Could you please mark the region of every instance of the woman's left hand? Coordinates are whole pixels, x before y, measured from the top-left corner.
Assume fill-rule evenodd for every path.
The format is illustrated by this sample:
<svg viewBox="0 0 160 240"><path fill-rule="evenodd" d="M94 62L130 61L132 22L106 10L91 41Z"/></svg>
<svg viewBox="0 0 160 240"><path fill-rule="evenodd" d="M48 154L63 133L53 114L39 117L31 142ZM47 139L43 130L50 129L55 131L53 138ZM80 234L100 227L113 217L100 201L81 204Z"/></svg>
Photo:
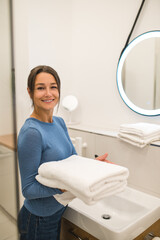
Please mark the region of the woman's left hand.
<svg viewBox="0 0 160 240"><path fill-rule="evenodd" d="M108 153L103 154L105 155L99 156L96 158L94 159L101 161L109 163L112 163L113 165L113 162L110 162L108 159L107 161Z"/></svg>

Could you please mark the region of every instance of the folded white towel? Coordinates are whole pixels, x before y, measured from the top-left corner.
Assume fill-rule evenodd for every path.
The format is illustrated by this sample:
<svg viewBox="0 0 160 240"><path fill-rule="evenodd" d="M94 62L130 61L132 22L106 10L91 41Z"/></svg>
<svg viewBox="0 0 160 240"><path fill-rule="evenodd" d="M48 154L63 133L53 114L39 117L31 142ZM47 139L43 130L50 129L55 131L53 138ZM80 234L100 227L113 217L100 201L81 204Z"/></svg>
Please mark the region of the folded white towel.
<svg viewBox="0 0 160 240"><path fill-rule="evenodd" d="M61 194L55 194L54 197L58 202L65 206L69 204L68 203L72 201L75 197L71 192L65 191L67 192L65 192Z"/></svg>
<svg viewBox="0 0 160 240"><path fill-rule="evenodd" d="M150 136L155 136L160 134L160 125L156 124L155 124L140 122L141 123L129 124L122 124L120 127L119 131L125 133L129 133L134 134L141 137L145 137L145 138L149 136L152 137Z"/></svg>
<svg viewBox="0 0 160 240"><path fill-rule="evenodd" d="M118 138L133 145L137 146L141 148L146 146L146 145L151 143L155 141L159 141L160 139L160 125L147 123L137 123L133 124L122 124L120 127L118 135Z"/></svg>
<svg viewBox="0 0 160 240"><path fill-rule="evenodd" d="M141 148L145 147L146 145L151 143L155 141L159 141L160 140L160 136L149 137L145 139L142 138L138 136L132 134L122 133L118 133L118 138L119 138L124 141L136 146L137 146Z"/></svg>
<svg viewBox="0 0 160 240"><path fill-rule="evenodd" d="M119 192L123 190L126 186L129 173L128 169L124 167L96 160L75 155L73 155L66 159L59 161L48 162L43 164L39 167L38 173L39 173L36 177L37 181L46 186L58 188L66 190L76 197L80 198L83 201L88 204L94 204L99 200L105 197Z"/></svg>

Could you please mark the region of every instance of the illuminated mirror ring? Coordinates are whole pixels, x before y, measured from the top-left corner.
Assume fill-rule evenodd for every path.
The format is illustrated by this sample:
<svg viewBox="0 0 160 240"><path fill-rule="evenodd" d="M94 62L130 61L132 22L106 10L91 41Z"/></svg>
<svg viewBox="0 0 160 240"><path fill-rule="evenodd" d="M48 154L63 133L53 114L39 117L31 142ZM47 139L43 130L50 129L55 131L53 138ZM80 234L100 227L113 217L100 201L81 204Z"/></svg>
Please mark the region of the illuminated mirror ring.
<svg viewBox="0 0 160 240"><path fill-rule="evenodd" d="M130 101L125 92L122 83L122 71L123 65L125 61L127 56L133 47L134 47L143 40L151 38L156 37L160 38L160 31L151 31L149 32L143 33L143 34L137 37L129 43L129 44L122 53L122 54L119 59L117 70L117 84L120 95L123 100L128 107L137 113L142 114L140 115L153 116L160 115L160 109L148 110L141 108L135 105Z"/></svg>

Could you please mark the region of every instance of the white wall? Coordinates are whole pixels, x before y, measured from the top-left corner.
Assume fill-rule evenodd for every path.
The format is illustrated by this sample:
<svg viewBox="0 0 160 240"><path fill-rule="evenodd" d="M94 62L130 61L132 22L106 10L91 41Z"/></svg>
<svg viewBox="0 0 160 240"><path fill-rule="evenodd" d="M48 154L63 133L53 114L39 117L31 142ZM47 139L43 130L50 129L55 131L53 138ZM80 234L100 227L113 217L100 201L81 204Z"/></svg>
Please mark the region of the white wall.
<svg viewBox="0 0 160 240"><path fill-rule="evenodd" d="M4 0L1 0L0 3L0 55L0 83L1 81L0 94L1 98L0 105L0 117L1 115L0 122L0 135L10 134L13 133L12 112L12 102L11 73L11 55L10 34L10 22L9 9L9 5L8 1Z"/></svg>
<svg viewBox="0 0 160 240"><path fill-rule="evenodd" d="M120 53L125 43L132 26L141 2L140 0L123 0L119 1L115 0L48 0L31 0L27 1L21 0L14 0L15 6L15 37L16 53L15 51L17 79L16 77L18 102L18 128L20 128L28 112L28 101L25 94L27 73L31 68L39 64L46 64L50 65L58 71L62 82L62 96L72 93L78 97L80 104L79 110L75 114L75 118L78 118L84 124L106 128L118 128L121 123L142 121L154 123L159 123L160 117L147 117L139 115L130 110L123 102L119 95L116 84L116 73L117 65ZM159 15L160 4L159 0L146 1L146 2L131 39L146 31L160 29L160 13ZM60 109L58 113L66 118L66 114ZM21 47L23 54L20 54Z"/></svg>
<svg viewBox="0 0 160 240"><path fill-rule="evenodd" d="M15 67L16 89L17 112L17 124L18 130L22 125L29 114L30 110L30 103L27 92L27 79L29 71L29 66L28 68L29 63L28 52L28 28L29 30L28 21L28 2L24 0L13 0L13 6L14 30L14 49Z"/></svg>

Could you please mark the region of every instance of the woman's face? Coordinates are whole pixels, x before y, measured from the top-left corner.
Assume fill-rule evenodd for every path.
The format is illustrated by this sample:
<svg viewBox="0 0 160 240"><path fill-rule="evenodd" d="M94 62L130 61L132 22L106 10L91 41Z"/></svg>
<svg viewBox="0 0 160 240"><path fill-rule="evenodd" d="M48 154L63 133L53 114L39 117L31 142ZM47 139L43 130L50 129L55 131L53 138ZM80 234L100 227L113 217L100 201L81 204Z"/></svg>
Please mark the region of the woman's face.
<svg viewBox="0 0 160 240"><path fill-rule="evenodd" d="M57 84L55 79L53 75L50 74L45 72L40 72L42 73L37 74L35 81L35 86L34 90L33 99L34 107L39 109L40 110L44 110L49 111L54 109L54 108L57 104L59 100L59 93Z"/></svg>

